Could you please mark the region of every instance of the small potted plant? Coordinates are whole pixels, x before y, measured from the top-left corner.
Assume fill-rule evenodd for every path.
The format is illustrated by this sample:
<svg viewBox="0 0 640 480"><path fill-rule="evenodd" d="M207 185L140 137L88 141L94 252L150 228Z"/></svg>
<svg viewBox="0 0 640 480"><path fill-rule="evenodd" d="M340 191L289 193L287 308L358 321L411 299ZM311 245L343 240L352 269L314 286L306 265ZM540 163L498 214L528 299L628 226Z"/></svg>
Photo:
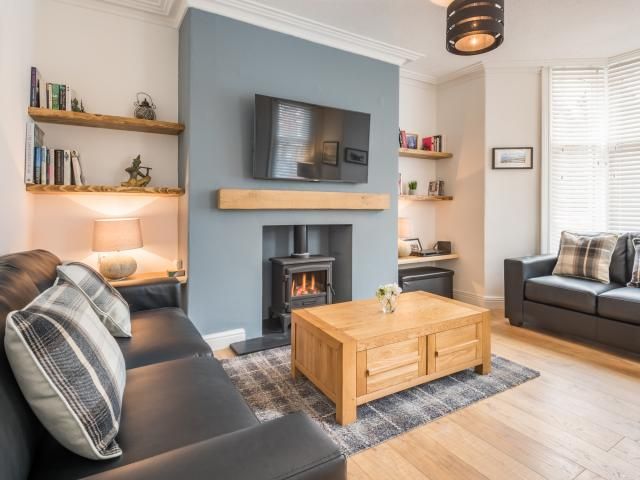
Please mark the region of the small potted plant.
<svg viewBox="0 0 640 480"><path fill-rule="evenodd" d="M417 185L418 185L417 181L414 180L409 182L408 181L409 195L415 195L417 190Z"/></svg>
<svg viewBox="0 0 640 480"><path fill-rule="evenodd" d="M396 283L391 283L393 284L388 284L379 286L376 291L376 296L380 303L382 308L383 313L393 313L397 306L399 296L402 290Z"/></svg>

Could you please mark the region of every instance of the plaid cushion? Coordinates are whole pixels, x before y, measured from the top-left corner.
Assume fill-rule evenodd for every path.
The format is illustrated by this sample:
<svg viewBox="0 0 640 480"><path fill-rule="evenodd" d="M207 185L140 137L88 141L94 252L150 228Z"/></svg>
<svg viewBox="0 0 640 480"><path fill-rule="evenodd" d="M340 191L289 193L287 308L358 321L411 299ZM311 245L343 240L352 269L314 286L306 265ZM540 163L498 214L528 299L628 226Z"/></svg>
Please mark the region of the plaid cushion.
<svg viewBox="0 0 640 480"><path fill-rule="evenodd" d="M17 382L38 419L58 442L73 452L89 459L106 459L120 456L122 452L115 439L118 432L126 377L124 358L115 340L100 321L83 294L70 284L62 282L46 290L22 310L10 312L7 318L5 336L5 350Z"/></svg>
<svg viewBox="0 0 640 480"><path fill-rule="evenodd" d="M632 287L636 287L640 288L640 238L633 238L633 246L635 251L635 255L633 265L633 269L631 279L626 286Z"/></svg>
<svg viewBox="0 0 640 480"><path fill-rule="evenodd" d="M80 262L67 262L57 267L59 276L79 289L87 298L98 316L113 336L120 337L131 337L130 309L127 303L117 291L106 281L102 275L87 265Z"/></svg>
<svg viewBox="0 0 640 480"><path fill-rule="evenodd" d="M610 283L609 271L611 260L618 238L617 234L602 233L596 234L579 234L562 231L558 260L552 274L569 276L595 280L606 284Z"/></svg>

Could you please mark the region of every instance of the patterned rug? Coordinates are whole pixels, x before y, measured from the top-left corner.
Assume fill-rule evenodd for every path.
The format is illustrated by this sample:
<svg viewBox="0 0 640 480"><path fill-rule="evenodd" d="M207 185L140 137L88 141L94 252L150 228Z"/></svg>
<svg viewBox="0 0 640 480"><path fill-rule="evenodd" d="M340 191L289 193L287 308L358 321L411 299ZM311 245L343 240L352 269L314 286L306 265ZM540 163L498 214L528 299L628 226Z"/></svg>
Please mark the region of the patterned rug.
<svg viewBox="0 0 640 480"><path fill-rule="evenodd" d="M492 373L485 375L476 374L472 368L365 404L358 407L357 421L349 425L341 426L335 422L335 408L332 402L302 376L293 381L290 376L290 347L287 346L243 356L222 360L223 367L260 421L264 422L297 411L303 411L319 424L338 445L343 453L350 455L373 446L397 435L528 381L539 376L538 372L498 356L492 355Z"/></svg>

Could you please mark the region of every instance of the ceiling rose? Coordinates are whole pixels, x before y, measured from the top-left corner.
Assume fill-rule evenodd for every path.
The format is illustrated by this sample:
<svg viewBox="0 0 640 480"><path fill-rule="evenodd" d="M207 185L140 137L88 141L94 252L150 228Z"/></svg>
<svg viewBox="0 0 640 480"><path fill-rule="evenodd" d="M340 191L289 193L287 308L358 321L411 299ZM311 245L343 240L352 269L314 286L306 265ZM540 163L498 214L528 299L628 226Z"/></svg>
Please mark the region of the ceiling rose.
<svg viewBox="0 0 640 480"><path fill-rule="evenodd" d="M453 54L467 56L485 53L495 49L502 44L504 37L504 0L452 0L447 9L446 49ZM434 3L441 0L432 0Z"/></svg>

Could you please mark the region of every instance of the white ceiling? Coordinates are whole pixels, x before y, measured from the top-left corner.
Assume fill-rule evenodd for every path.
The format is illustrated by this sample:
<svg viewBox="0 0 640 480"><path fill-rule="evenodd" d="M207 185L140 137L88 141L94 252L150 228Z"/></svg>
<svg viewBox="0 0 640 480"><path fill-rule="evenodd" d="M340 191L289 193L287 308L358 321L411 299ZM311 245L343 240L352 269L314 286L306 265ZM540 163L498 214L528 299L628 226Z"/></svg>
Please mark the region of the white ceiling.
<svg viewBox="0 0 640 480"><path fill-rule="evenodd" d="M445 49L445 8L435 5L429 0L60 0L92 8L126 10L138 16L145 14L144 19L174 26L178 24L185 6L192 5L224 14L225 8L244 9L262 16L261 6L270 7L358 35L420 53L424 57L404 65L404 69L432 78L441 77L481 61L501 64L541 62L545 63L558 59L588 59L610 57L640 48L640 0L505 0L505 42L496 50L480 56L461 57L450 54ZM359 37L342 36L343 41L354 43L353 51L358 52ZM273 19L280 15L276 9L265 12ZM289 25L287 33L296 34L295 28ZM300 33L302 37L315 41L315 37ZM287 20L290 24L296 21L295 16ZM210 10L212 4L216 4L216 9ZM405 59L413 55L404 55Z"/></svg>

